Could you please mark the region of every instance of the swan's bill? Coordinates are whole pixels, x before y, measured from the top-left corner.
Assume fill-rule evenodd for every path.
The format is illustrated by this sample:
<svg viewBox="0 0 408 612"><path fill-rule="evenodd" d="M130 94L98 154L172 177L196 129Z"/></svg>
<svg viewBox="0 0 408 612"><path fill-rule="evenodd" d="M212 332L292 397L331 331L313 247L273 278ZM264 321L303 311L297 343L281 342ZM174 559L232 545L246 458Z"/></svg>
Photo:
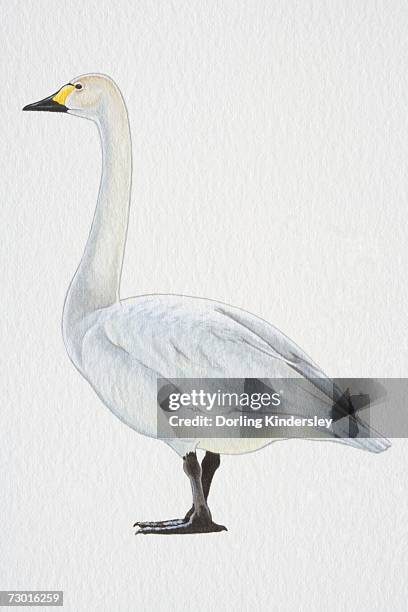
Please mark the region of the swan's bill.
<svg viewBox="0 0 408 612"><path fill-rule="evenodd" d="M60 112L67 112L68 110L67 105L66 107L65 102L68 96L75 88L75 86L71 84L67 84L62 87L59 91L46 98L39 101L25 106L22 110L25 111L37 111Z"/></svg>

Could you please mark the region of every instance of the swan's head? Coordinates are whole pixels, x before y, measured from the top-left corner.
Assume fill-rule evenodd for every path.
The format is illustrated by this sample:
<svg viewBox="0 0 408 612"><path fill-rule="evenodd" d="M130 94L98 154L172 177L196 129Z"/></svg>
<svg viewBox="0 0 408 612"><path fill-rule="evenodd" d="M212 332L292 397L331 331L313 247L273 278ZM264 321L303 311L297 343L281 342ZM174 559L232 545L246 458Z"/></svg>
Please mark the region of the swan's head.
<svg viewBox="0 0 408 612"><path fill-rule="evenodd" d="M116 99L122 99L120 92L114 81L105 75L97 74L88 74L76 78L64 85L55 93L37 102L29 104L22 109L25 111L39 111L62 112L71 114L97 121L102 118L110 104Z"/></svg>

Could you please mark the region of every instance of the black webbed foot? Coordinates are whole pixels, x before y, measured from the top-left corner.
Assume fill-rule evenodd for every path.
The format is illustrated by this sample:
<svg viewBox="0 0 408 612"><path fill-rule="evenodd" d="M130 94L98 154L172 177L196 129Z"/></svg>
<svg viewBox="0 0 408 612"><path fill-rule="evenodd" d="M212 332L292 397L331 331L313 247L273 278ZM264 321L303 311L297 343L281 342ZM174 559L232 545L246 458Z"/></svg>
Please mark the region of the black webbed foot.
<svg viewBox="0 0 408 612"><path fill-rule="evenodd" d="M166 521L152 522L138 522L133 525L139 527L135 535L142 534L146 535L150 534L165 535L186 534L207 533L225 531L227 530L226 526L215 524L209 516L201 516L194 513L189 517L191 518L175 519Z"/></svg>

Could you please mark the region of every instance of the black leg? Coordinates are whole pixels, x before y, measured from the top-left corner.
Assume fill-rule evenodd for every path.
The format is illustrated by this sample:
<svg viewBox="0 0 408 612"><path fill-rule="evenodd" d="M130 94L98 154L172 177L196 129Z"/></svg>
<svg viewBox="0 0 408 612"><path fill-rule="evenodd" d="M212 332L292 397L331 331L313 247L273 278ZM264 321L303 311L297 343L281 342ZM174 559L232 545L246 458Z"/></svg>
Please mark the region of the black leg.
<svg viewBox="0 0 408 612"><path fill-rule="evenodd" d="M214 474L220 463L219 456L211 453L207 453L203 461L203 467L201 468L195 453L189 453L184 457L183 468L190 480L193 498L193 511L188 513L184 519L177 519L168 521L154 522L138 522L134 525L139 527L137 533L148 534L165 534L206 533L227 530L224 526L214 523L207 503L207 499L212 479Z"/></svg>
<svg viewBox="0 0 408 612"><path fill-rule="evenodd" d="M202 477L201 477L204 495L207 501L210 489L214 474L220 465L220 455L212 453L207 451L205 456L202 462Z"/></svg>
<svg viewBox="0 0 408 612"><path fill-rule="evenodd" d="M206 501L208 497L213 477L220 464L220 455L212 453L207 451L203 459L201 466L202 470L202 474L201 478L204 496ZM194 506L192 506L185 516L185 520L189 520L192 515L194 511Z"/></svg>

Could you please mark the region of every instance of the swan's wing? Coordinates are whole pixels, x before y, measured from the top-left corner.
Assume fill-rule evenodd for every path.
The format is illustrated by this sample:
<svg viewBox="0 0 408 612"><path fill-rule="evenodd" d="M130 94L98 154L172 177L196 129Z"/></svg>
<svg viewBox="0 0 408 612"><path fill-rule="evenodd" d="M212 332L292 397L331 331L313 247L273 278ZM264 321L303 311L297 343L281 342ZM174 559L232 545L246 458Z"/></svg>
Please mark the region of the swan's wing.
<svg viewBox="0 0 408 612"><path fill-rule="evenodd" d="M346 435L350 420L350 402L314 362L290 339L267 322L245 311L216 302L179 296L147 296L130 302L110 312L103 322L99 320L98 329L116 351L122 352L116 357L126 361L126 386L132 389L137 375L143 369L150 381L160 379L257 379L267 385L278 379L287 391L289 414L308 416L332 416L334 407L345 418L338 421L339 429L334 433L340 437ZM369 435L369 429L365 427L359 432L365 436ZM117 385L119 395L124 383L118 380ZM284 379L291 379L289 383L285 386ZM362 424L357 418L354 423Z"/></svg>
<svg viewBox="0 0 408 612"><path fill-rule="evenodd" d="M143 299L139 298L122 309L106 326L106 332L116 346L120 346L132 357L140 361L160 378L257 378L262 379L285 378L303 378L313 382L318 390L327 397L339 399L342 393L333 387L333 383L323 372L293 341L267 322L243 310L213 301L179 296L150 296Z"/></svg>

